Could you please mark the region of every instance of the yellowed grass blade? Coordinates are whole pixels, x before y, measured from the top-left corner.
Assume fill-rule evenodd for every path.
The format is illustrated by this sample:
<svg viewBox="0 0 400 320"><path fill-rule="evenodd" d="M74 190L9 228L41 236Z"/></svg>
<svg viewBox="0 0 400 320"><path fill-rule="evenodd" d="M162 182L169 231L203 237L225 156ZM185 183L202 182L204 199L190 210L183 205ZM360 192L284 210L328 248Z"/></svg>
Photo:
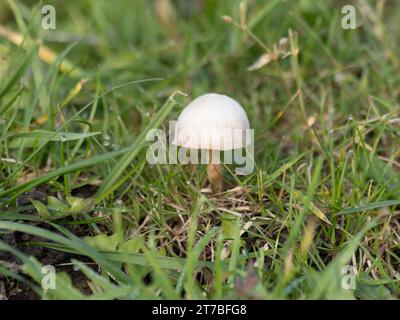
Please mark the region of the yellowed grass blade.
<svg viewBox="0 0 400 320"><path fill-rule="evenodd" d="M24 46L24 39L23 35L17 32L0 25L0 36L6 38L13 43L18 46ZM61 72L68 74L73 77L82 77L82 71L77 67L66 59L59 64L59 68ZM53 51L47 47L41 44L39 48L39 58L46 63L51 64L56 61L58 55Z"/></svg>

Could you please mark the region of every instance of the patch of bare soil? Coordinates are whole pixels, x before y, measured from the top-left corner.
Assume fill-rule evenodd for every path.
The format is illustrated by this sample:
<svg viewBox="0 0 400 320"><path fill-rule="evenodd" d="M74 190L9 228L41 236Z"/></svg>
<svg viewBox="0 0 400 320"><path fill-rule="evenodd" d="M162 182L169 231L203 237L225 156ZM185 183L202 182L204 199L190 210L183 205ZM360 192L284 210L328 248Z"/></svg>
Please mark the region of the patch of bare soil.
<svg viewBox="0 0 400 320"><path fill-rule="evenodd" d="M36 236L18 232L10 232L8 233L0 233L0 239L20 251L29 256L33 256L44 265L50 265L55 267L57 272L66 272L70 277L75 287L81 290L85 295L90 293L86 278L82 272L74 270L71 264L71 259L76 259L85 262L93 262L85 257L53 250L39 244L47 241L46 240ZM36 300L41 297L29 286L14 279L0 275L0 300ZM8 252L0 251L0 265L25 277L27 276L22 273L22 262L16 257ZM24 206L30 204L30 199L35 199L44 202L48 194L46 188L40 189L21 195L17 200L17 206ZM86 227L81 225L77 226L72 225L70 226L63 226L80 238L87 235ZM73 195L80 197L90 197L96 190L89 188L80 188L73 191ZM53 228L45 224L40 224L39 227L56 232ZM23 212L26 214L35 214L34 210L31 212Z"/></svg>

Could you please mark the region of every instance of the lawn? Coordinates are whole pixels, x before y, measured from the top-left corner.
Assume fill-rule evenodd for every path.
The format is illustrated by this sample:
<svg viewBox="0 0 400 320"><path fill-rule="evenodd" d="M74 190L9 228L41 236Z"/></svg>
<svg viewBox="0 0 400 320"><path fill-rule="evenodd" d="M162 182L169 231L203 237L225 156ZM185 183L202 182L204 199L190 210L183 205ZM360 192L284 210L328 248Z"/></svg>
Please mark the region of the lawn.
<svg viewBox="0 0 400 320"><path fill-rule="evenodd" d="M393 0L326 1L322 0L223 0L51 1L6 0L0 2L0 299L400 299L400 48L400 1ZM223 192L213 193L207 182L206 164L150 164L146 156L151 144L146 137L152 128L168 131L168 122L177 119L184 108L195 98L211 91L233 97L245 110L254 133L254 170L248 175L235 175L235 164L225 164ZM355 9L353 16L342 10L346 4ZM354 21L353 28L346 28L345 22Z"/></svg>

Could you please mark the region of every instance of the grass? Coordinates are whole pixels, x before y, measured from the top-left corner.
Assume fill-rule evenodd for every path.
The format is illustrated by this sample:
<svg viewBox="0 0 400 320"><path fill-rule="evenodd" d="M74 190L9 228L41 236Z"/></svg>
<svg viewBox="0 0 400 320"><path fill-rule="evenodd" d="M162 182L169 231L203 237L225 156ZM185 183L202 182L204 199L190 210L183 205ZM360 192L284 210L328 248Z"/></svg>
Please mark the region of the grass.
<svg viewBox="0 0 400 320"><path fill-rule="evenodd" d="M400 4L396 1L239 1L235 0L173 1L49 1L56 9L56 30L42 30L41 2L8 0L0 3L0 298L21 298L21 290L36 298L51 299L390 299L400 298L400 236L399 61ZM219 92L233 97L245 108L255 135L255 171L247 176L234 177L232 167L224 172L228 187L224 193L213 197L207 190L204 165L149 165L146 160L146 133L153 128L166 128L192 99L207 92ZM344 30L341 26L341 7L349 2L357 7L357 30ZM42 289L42 265L53 264L57 270L56 289ZM346 265L356 269L355 287L345 289Z"/></svg>

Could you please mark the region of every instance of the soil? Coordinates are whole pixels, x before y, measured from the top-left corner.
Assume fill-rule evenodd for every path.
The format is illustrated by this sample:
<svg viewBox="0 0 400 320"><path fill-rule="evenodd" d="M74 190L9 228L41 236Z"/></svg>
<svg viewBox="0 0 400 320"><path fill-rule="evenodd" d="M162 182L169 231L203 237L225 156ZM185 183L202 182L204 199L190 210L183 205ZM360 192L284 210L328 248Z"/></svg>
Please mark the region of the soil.
<svg viewBox="0 0 400 320"><path fill-rule="evenodd" d="M39 260L42 265L51 265L55 267L57 272L63 271L69 274L75 287L79 289L82 293L86 294L90 293L86 277L79 271L74 270L72 265L64 265L70 263L72 258L84 262L92 262L84 257L76 255L53 250L31 243L38 242L44 242L45 240L41 238L18 232L13 232L0 236L1 239L27 255L33 256ZM35 300L40 298L35 291L28 286L13 279L7 278L0 275L0 299L19 300ZM7 252L0 251L0 260L2 264L5 264L14 271L20 271L21 267L21 261L13 255Z"/></svg>
<svg viewBox="0 0 400 320"><path fill-rule="evenodd" d="M36 244L38 242L46 242L46 239L24 233L16 232L12 232L4 233L0 232L0 239L21 252L29 256L33 256L44 265L51 265L55 267L57 272L66 272L70 277L74 286L84 294L89 294L91 293L87 283L87 279L82 272L74 270L73 266L69 265L72 259L90 263L94 262L85 257L58 251ZM0 275L0 300L39 300L40 296L29 286L14 279ZM8 252L0 251L0 264L13 271L18 273L22 276L27 277L21 271L22 265L21 261L15 256ZM35 199L44 202L48 193L43 190L37 190L21 195L17 200L17 206L24 206L30 204L30 199ZM69 231L80 237L86 236L88 231L85 226L81 225L77 226L73 225L64 225ZM90 197L95 192L95 188L80 188L73 191L73 196L82 197ZM38 227L50 230L56 232L52 227L46 224L39 224ZM24 214L37 214L33 209L31 212L24 212Z"/></svg>

